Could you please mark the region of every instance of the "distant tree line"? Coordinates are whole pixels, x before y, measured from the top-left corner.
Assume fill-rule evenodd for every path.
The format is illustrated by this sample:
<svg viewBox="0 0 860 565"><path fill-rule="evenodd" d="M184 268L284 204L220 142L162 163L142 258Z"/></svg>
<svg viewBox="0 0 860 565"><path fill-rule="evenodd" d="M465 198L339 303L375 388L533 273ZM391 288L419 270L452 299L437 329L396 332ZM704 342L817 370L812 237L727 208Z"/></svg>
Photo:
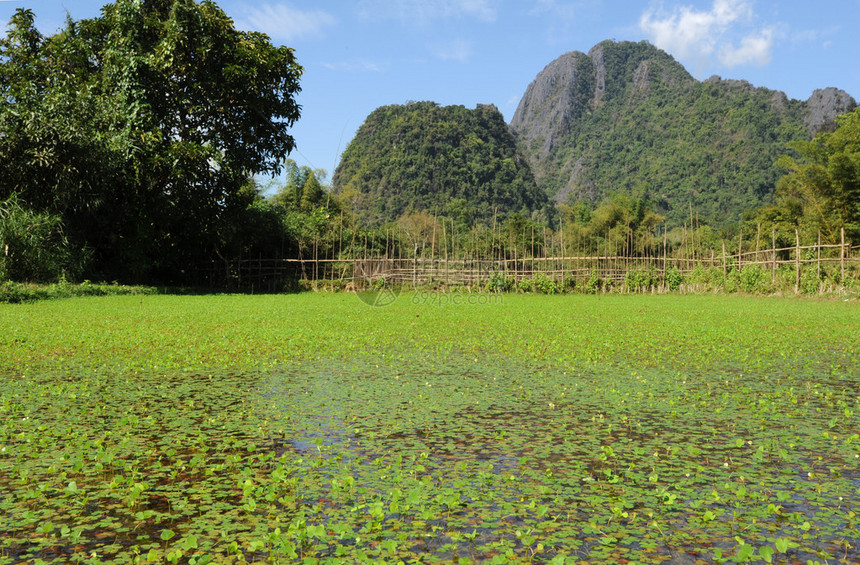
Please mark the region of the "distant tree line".
<svg viewBox="0 0 860 565"><path fill-rule="evenodd" d="M386 144L360 144L346 151L330 188L326 172L299 165L286 157L295 145L288 128L300 117L295 98L302 70L289 48L273 46L263 34L237 31L222 10L211 1L178 0L148 1L116 0L95 19L67 22L58 34L46 38L35 29L32 11L18 9L0 43L0 281L115 280L125 283L194 284L198 265L220 261L227 269L237 258L353 258L363 255L410 257L468 256L505 259L563 254L655 255L678 249L715 250L721 242L749 240L751 233L774 234L780 245L793 245L797 232L808 242L818 235L835 244L843 228L849 240L860 243L860 109L839 118L835 130L818 134L811 142L793 142L777 162L784 174L777 182L773 204L750 206L739 222L712 226L691 199L683 217L667 222L658 189L646 181L597 201L573 198L554 208L538 188L497 109L487 106L473 110L422 103L380 108L365 125L367 135L385 136ZM257 184L255 174L283 174L284 182L273 191Z"/></svg>

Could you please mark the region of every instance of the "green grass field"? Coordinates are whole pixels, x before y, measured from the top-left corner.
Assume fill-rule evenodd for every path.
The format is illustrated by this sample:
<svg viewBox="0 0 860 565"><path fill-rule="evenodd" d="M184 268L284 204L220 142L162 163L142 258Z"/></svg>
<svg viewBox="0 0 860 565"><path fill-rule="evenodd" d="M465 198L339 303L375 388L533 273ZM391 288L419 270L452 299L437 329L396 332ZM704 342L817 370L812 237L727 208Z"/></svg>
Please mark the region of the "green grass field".
<svg viewBox="0 0 860 565"><path fill-rule="evenodd" d="M860 560L860 304L853 302L702 296L581 296L403 294L390 306L371 308L353 294L304 294L279 296L109 296L0 306L0 563L178 563L302 562L466 563L718 563L722 562L853 563Z"/></svg>

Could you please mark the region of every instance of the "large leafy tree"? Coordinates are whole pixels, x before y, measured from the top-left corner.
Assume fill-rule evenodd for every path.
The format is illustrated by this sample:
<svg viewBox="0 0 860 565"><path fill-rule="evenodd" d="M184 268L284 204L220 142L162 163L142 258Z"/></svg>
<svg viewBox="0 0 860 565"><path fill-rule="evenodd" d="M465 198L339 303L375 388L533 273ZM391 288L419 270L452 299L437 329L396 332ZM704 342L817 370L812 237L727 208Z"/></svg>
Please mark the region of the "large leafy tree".
<svg viewBox="0 0 860 565"><path fill-rule="evenodd" d="M790 172L778 183L778 193L782 200L782 207L788 209L793 207L804 214L796 216L819 229L834 243L839 239L839 230L844 227L847 237L853 241L860 241L860 107L851 112L838 117L836 131L819 133L811 142L797 142L791 145L800 154L798 158L787 156L780 159L779 163Z"/></svg>
<svg viewBox="0 0 860 565"><path fill-rule="evenodd" d="M252 173L279 173L285 157L295 146L289 130L301 110L295 100L302 71L290 48L273 46L265 34L238 31L215 2L187 0L120 0L103 8L101 17L77 22L69 20L58 34L44 38L34 28L33 13L20 9L11 20L7 36L0 41L0 181L0 199L15 192L28 207L61 215L71 241L94 250L96 274L115 278L175 280L196 261L219 252L225 233L235 233L235 223L253 196L243 189Z"/></svg>

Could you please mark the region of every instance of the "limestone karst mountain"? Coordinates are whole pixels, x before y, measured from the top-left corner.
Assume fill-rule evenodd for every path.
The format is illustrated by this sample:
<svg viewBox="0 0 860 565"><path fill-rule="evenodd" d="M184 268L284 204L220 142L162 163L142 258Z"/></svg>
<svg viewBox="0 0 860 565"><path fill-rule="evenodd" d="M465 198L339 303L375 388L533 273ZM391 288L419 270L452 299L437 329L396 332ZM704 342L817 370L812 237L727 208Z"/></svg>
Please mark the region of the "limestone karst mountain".
<svg viewBox="0 0 860 565"><path fill-rule="evenodd" d="M768 201L782 172L775 164L776 158L787 150L787 142L809 138L816 132L832 126L835 116L855 108L856 102L846 93L833 87L815 91L807 101L791 100L782 92L754 86L743 80L724 80L716 76L699 82L668 54L647 43L603 41L586 54L574 50L555 59L531 82L510 123L523 153L528 156L538 184L558 203L585 199L596 201L615 191L647 195L674 224L687 217L690 205L711 223L720 224L737 219L743 211Z"/></svg>

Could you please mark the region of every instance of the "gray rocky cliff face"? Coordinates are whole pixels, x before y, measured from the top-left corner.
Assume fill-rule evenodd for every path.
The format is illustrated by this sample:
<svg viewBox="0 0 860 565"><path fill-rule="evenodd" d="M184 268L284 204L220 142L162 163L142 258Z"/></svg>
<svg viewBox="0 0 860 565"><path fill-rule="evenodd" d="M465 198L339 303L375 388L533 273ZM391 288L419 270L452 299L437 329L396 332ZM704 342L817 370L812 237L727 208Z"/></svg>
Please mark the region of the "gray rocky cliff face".
<svg viewBox="0 0 860 565"><path fill-rule="evenodd" d="M651 65L650 61L646 60L641 62L634 73L632 86L630 96L630 102L634 102L638 100L647 99L651 86L650 71Z"/></svg>
<svg viewBox="0 0 860 565"><path fill-rule="evenodd" d="M586 102L573 86L586 74L591 74L592 70L585 55L580 52L569 52L558 58L545 67L528 87L510 123L511 128L529 148L541 158L546 157L551 151L558 137L565 134L569 122Z"/></svg>
<svg viewBox="0 0 860 565"><path fill-rule="evenodd" d="M856 101L845 91L831 87L815 90L806 103L806 110L803 121L805 127L813 135L823 130L832 129L836 116L853 110L857 105Z"/></svg>
<svg viewBox="0 0 860 565"><path fill-rule="evenodd" d="M599 44L590 50L588 55L594 65L595 77L595 83L594 92L592 100L592 107L597 108L602 104L606 89L606 67L603 46Z"/></svg>

